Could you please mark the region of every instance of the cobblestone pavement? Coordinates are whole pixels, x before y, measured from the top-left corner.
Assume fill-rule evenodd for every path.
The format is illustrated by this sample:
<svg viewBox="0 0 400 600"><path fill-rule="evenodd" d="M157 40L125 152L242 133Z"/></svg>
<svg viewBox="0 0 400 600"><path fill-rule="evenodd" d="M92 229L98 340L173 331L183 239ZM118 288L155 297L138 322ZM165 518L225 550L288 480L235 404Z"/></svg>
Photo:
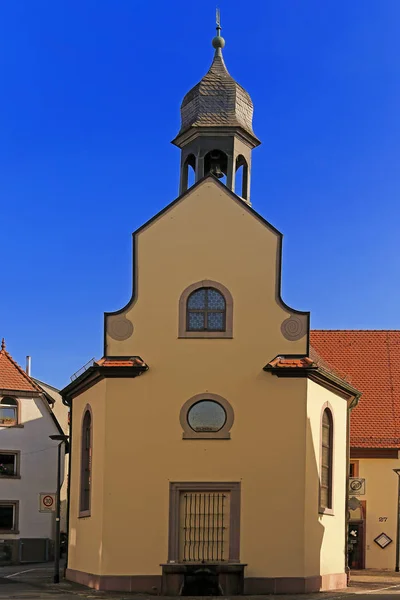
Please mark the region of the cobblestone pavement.
<svg viewBox="0 0 400 600"><path fill-rule="evenodd" d="M51 565L47 564L10 567L0 567L0 600L83 600L87 599L108 600L154 600L154 596L112 592L100 592L63 580L58 584L53 584L53 570ZM351 573L350 587L342 591L295 595L246 596L242 596L240 600L346 600L394 600L393 595L400 595L400 573L377 571L360 571Z"/></svg>

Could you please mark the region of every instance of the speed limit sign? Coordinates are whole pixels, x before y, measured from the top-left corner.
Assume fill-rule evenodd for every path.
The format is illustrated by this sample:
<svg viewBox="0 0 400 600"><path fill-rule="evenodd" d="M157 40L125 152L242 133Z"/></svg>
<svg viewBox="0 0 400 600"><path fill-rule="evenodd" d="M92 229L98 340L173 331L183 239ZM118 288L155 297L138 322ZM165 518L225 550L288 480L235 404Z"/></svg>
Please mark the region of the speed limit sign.
<svg viewBox="0 0 400 600"><path fill-rule="evenodd" d="M56 495L52 493L41 493L39 496L39 511L42 512L51 512L55 511L56 499Z"/></svg>

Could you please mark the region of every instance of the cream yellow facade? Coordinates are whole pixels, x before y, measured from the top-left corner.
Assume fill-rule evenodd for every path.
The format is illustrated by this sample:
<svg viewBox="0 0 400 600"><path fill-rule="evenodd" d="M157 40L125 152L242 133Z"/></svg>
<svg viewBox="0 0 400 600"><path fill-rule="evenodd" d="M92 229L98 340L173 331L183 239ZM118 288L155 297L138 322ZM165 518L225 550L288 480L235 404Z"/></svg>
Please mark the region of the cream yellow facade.
<svg viewBox="0 0 400 600"><path fill-rule="evenodd" d="M148 592L165 592L164 565L175 566L176 560L168 562L171 536L171 483L214 484L232 482L240 487L240 532L237 562L244 570L244 592L328 590L346 585L345 566L345 518L347 401L344 395L305 376L283 377L262 368L277 356L308 356L309 315L290 309L280 298L281 235L240 199L212 177L207 177L137 232L134 236L134 297L122 311L105 314L105 357L141 357L149 368L138 377L105 376L105 366L96 380L88 373L62 393L72 406L72 436L68 576L85 584L106 589L132 589ZM233 325L231 338L179 338L179 299L186 288L201 281L215 281L229 290L233 300ZM229 439L184 439L179 415L185 402L199 394L216 394L229 403L235 415ZM322 409L328 405L333 415L333 514L319 514L319 495ZM82 422L88 405L92 416L91 504L89 517L79 517L82 449Z"/></svg>
<svg viewBox="0 0 400 600"><path fill-rule="evenodd" d="M106 382L102 381L81 395L74 399L73 418L70 429L71 441L70 451L72 459L70 466L70 490L75 492L69 494L69 503L70 517L68 559L70 565L84 558L89 573L101 573L103 561L103 545L102 541L104 513L103 509L104 503L105 475L104 463L105 457L106 390ZM88 404L94 415L94 430L92 472L92 517L83 519L79 518L80 486L80 477L81 433L84 410Z"/></svg>
<svg viewBox="0 0 400 600"><path fill-rule="evenodd" d="M357 465L357 477L365 480L365 494L357 495L357 499L361 501L361 507L350 511L350 531L353 522L363 523L363 538L360 542L363 555L361 559L366 569L387 569L394 570L396 563L396 551L398 507L398 477L393 470L400 469L400 460L384 458L363 458L351 460ZM373 541L383 533L387 535L391 541L387 546L382 547Z"/></svg>
<svg viewBox="0 0 400 600"><path fill-rule="evenodd" d="M305 570L309 577L319 569L323 574L343 572L346 562L346 522L345 515L347 476L343 467L346 463L347 407L343 399L312 381L308 381L307 410L306 459L307 487L307 494L305 506L305 518L304 522L306 545ZM331 409L334 419L333 464L333 511L335 516L329 515L321 515L316 521L314 508L318 500L320 478L321 450L320 435L322 411L327 404Z"/></svg>

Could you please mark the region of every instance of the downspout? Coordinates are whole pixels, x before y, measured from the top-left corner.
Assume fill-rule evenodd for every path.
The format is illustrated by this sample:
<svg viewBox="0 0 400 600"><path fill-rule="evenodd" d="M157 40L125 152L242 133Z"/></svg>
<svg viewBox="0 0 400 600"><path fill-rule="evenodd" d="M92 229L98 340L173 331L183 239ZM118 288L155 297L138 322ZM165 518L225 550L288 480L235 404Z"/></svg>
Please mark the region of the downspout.
<svg viewBox="0 0 400 600"><path fill-rule="evenodd" d="M67 398L61 400L65 405L69 407L69 448L68 466L67 489L67 509L66 522L67 536L66 559L64 571L64 578L66 577L66 573L68 566L69 553L70 533L70 500L71 478L72 452L72 421L73 423L72 414L72 399L69 404Z"/></svg>
<svg viewBox="0 0 400 600"><path fill-rule="evenodd" d="M349 499L348 497L350 469L350 417L352 408L350 403L347 412L347 420L346 443L346 479L345 502L345 570L347 581L348 586L350 582L350 570L348 562L348 547L349 525Z"/></svg>
<svg viewBox="0 0 400 600"><path fill-rule="evenodd" d="M349 489L350 467L350 436L351 416L351 412L358 404L361 394L361 392L353 397L349 403L347 413L347 421L346 444L346 484L345 507L345 570L347 578L347 586L350 582L350 568L348 564L348 548L349 526L349 495L348 491Z"/></svg>

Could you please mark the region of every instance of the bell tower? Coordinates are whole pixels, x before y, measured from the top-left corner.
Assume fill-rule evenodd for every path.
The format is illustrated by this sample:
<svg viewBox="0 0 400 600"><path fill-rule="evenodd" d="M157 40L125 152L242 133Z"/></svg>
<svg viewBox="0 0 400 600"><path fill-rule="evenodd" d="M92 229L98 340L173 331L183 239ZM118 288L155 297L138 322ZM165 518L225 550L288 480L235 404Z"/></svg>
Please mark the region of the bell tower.
<svg viewBox="0 0 400 600"><path fill-rule="evenodd" d="M207 74L185 96L181 105L181 127L177 137L171 142L181 149L180 180L180 195L189 188L189 172L193 170L195 182L210 173L223 180L226 186L250 205L251 151L261 143L254 134L252 127L253 103L248 93L232 78L227 69L222 54L226 41L220 34L221 29L219 13L217 9L217 34L211 42L215 50L213 61Z"/></svg>

